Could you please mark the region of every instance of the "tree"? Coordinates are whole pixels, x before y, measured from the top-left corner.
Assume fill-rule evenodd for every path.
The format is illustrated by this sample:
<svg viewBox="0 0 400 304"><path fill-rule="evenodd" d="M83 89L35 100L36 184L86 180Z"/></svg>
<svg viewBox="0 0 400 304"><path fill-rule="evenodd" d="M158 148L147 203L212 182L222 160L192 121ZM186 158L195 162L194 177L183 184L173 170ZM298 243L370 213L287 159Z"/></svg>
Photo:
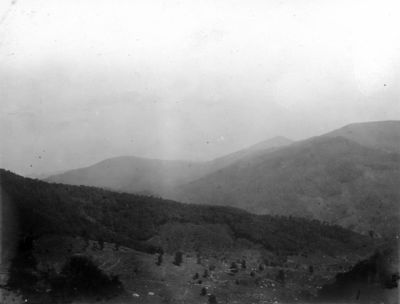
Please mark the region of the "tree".
<svg viewBox="0 0 400 304"><path fill-rule="evenodd" d="M234 262L232 262L230 268L230 272L233 273L237 273L238 271L238 267L236 263Z"/></svg>
<svg viewBox="0 0 400 304"><path fill-rule="evenodd" d="M285 283L285 274L283 270L279 270L278 274L276 278L277 281L280 282L283 286Z"/></svg>
<svg viewBox="0 0 400 304"><path fill-rule="evenodd" d="M183 260L183 253L179 251L175 253L174 261L173 264L177 266L180 266Z"/></svg>
<svg viewBox="0 0 400 304"><path fill-rule="evenodd" d="M161 253L159 253L157 257L157 260L156 265L159 266L162 264L163 258L163 254Z"/></svg>
<svg viewBox="0 0 400 304"><path fill-rule="evenodd" d="M202 287L200 294L202 296L203 296L207 295L207 289L204 287Z"/></svg>

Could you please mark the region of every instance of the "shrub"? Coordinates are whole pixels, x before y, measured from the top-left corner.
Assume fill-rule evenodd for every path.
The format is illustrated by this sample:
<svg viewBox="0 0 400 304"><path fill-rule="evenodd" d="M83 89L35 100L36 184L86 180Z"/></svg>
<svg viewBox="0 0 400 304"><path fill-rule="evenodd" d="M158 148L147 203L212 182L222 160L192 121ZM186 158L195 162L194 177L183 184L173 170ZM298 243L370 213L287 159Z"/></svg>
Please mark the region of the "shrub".
<svg viewBox="0 0 400 304"><path fill-rule="evenodd" d="M216 301L216 296L214 295L209 295L208 302L210 304L218 304L217 299Z"/></svg>
<svg viewBox="0 0 400 304"><path fill-rule="evenodd" d="M122 286L118 278L115 276L110 277L103 273L89 258L82 256L74 256L64 266L59 277L56 277L52 283L53 290L58 293L81 296L88 296L107 297L118 294L118 293Z"/></svg>

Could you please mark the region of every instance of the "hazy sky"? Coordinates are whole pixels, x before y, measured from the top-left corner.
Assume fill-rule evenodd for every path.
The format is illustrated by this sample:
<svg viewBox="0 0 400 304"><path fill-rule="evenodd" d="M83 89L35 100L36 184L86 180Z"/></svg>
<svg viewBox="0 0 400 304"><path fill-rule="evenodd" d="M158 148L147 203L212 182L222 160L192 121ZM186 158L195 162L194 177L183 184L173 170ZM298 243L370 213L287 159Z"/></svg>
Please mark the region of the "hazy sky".
<svg viewBox="0 0 400 304"><path fill-rule="evenodd" d="M204 160L230 152L277 135L298 139L320 134L352 122L375 120L400 119L400 7L397 0L355 1L294 0L290 1L215 0L179 1L144 0L112 1L89 0L47 1L24 0L0 1L0 166L24 174L61 170L88 165L112 156L133 155L161 158Z"/></svg>

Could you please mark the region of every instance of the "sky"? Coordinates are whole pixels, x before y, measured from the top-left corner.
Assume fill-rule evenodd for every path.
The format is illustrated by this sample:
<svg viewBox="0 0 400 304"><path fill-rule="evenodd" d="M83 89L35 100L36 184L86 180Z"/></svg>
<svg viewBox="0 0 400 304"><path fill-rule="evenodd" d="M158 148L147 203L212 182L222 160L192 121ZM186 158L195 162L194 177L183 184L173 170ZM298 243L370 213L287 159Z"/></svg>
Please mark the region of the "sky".
<svg viewBox="0 0 400 304"><path fill-rule="evenodd" d="M110 157L129 155L167 159L208 160L278 135L297 140L321 134L354 122L400 119L400 5L397 0L362 1L288 0L203 0L199 1L151 0L120 1L84 0L55 1L51 0L0 0L0 166L24 175L53 172L86 166Z"/></svg>

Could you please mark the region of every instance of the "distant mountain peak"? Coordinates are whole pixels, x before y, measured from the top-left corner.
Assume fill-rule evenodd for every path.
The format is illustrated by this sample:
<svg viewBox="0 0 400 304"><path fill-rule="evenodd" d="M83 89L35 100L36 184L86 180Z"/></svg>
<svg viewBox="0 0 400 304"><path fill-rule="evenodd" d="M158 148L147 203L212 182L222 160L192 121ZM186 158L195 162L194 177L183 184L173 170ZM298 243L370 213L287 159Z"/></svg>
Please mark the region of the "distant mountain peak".
<svg viewBox="0 0 400 304"><path fill-rule="evenodd" d="M338 136L346 138L367 147L393 152L400 153L400 121L391 120L389 121L363 122L350 124L338 129L323 135L325 137L336 137Z"/></svg>

